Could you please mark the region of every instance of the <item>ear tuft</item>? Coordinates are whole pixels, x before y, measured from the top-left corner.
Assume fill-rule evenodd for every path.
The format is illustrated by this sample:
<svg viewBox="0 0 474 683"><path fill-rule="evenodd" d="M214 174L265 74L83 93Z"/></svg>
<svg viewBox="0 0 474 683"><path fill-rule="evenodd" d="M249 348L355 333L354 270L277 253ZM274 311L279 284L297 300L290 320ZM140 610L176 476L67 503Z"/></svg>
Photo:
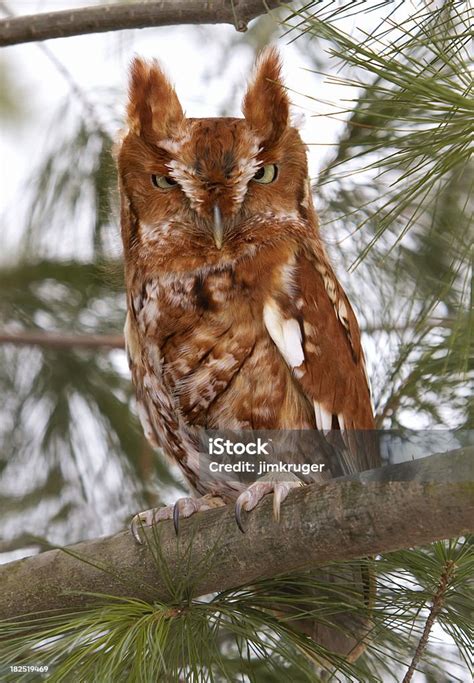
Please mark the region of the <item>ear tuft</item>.
<svg viewBox="0 0 474 683"><path fill-rule="evenodd" d="M290 103L281 78L281 61L278 51L272 47L268 47L261 53L256 63L253 77L244 98L242 110L245 118L252 129L258 136L263 144L270 145L278 140L288 125L289 121L289 109Z"/></svg>
<svg viewBox="0 0 474 683"><path fill-rule="evenodd" d="M130 70L129 101L127 111L128 123L131 131L144 138L165 139L172 136L178 128L184 117L181 105L173 87L156 61L148 62L136 57L132 62Z"/></svg>

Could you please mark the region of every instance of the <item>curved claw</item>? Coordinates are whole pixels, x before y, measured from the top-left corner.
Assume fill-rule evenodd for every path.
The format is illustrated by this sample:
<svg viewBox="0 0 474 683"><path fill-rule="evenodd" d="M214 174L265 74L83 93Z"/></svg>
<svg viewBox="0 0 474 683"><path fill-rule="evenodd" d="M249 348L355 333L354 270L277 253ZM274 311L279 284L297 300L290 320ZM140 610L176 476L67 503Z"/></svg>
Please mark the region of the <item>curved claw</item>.
<svg viewBox="0 0 474 683"><path fill-rule="evenodd" d="M130 526L130 530L135 540L139 545L143 545L144 542L139 532L139 528L141 529L143 525L139 519L139 515L135 515L132 520Z"/></svg>
<svg viewBox="0 0 474 683"><path fill-rule="evenodd" d="M235 509L235 518L237 525L241 532L245 534L245 530L243 526L242 521L241 515L243 507L243 505L239 500L236 502Z"/></svg>
<svg viewBox="0 0 474 683"><path fill-rule="evenodd" d="M280 517L281 503L284 502L292 488L301 486L303 482L293 483L290 484L286 483L278 483L275 485L273 499L273 514L275 521L280 522Z"/></svg>
<svg viewBox="0 0 474 683"><path fill-rule="evenodd" d="M130 526L130 530L135 540L141 545L143 545L145 541L144 534L144 527L150 527L159 522L171 518L171 508L167 505L166 507L150 509L136 514L132 519Z"/></svg>
<svg viewBox="0 0 474 683"><path fill-rule="evenodd" d="M271 492L273 486L270 482L257 481L239 495L235 504L235 516L236 522L241 532L245 533L242 522L242 510L250 511L259 503L263 496Z"/></svg>
<svg viewBox="0 0 474 683"><path fill-rule="evenodd" d="M173 507L173 523L176 535L177 537L179 533L179 527L180 509L179 502L180 504L180 499L178 499L175 503Z"/></svg>
<svg viewBox="0 0 474 683"><path fill-rule="evenodd" d="M282 486L276 486L274 490L273 497L273 516L276 522L280 522L280 514L281 504L286 497L288 492L284 490Z"/></svg>
<svg viewBox="0 0 474 683"><path fill-rule="evenodd" d="M130 526L130 531L138 544L143 545L145 541L144 527L151 526L157 521L159 520L158 516L161 511L166 509L164 508L158 510L152 509L136 514L132 519Z"/></svg>

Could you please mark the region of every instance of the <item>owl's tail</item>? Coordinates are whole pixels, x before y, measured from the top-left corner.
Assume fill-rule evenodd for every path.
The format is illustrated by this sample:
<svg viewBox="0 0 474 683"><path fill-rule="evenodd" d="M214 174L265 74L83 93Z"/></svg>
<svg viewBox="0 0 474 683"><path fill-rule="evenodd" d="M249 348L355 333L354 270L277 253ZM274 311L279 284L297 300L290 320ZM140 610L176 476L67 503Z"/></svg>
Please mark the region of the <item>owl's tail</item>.
<svg viewBox="0 0 474 683"><path fill-rule="evenodd" d="M321 649L322 653L326 650L353 663L365 650L369 642L373 624L371 616L375 600L376 588L376 578L372 559L368 558L351 563L346 563L321 570L313 570L302 576L301 585L292 584L282 590L287 597L294 597L297 608L278 606L278 612L292 628L309 636ZM330 672L334 667L334 661L322 654L318 661L318 668L321 680L325 679L324 672Z"/></svg>

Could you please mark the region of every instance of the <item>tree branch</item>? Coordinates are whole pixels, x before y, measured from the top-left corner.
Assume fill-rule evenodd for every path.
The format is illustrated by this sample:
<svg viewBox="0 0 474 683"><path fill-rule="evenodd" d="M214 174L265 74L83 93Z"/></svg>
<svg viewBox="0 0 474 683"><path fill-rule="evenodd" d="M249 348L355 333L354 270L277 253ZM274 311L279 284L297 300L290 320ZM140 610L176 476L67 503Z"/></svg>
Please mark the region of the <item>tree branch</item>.
<svg viewBox="0 0 474 683"><path fill-rule="evenodd" d="M120 4L95 6L72 10L56 11L47 13L17 17L0 21L0 47L16 44L79 35L127 29L134 29L182 24L213 24L226 23L234 25L237 31L245 31L249 21L263 14L268 10L276 8L282 3L278 0L198 0L162 0L158 1L143 1L130 4Z"/></svg>
<svg viewBox="0 0 474 683"><path fill-rule="evenodd" d="M70 334L28 331L10 332L0 332L0 344L4 343L23 346L24 345L36 345L53 349L70 349L79 348L94 349L103 347L120 349L124 349L124 339L122 335L79 334L79 335Z"/></svg>
<svg viewBox="0 0 474 683"><path fill-rule="evenodd" d="M182 522L178 542L171 521L158 524L160 549L175 583L185 580L193 597L250 583L261 577L302 570L336 561L346 560L421 545L473 531L474 505L472 468L474 448L467 448L366 472L355 476L294 490L282 507L280 524L273 520L271 497L265 498L259 506L246 516L246 533L242 535L235 522L232 506L204 512ZM85 591L118 596L131 596L146 600L172 600L170 590L147 545L138 546L128 530L112 536L84 542L64 549L57 549L0 566L0 618L4 619L44 610L64 610L90 604L94 598L80 593ZM147 536L153 545L153 530L147 530ZM191 560L185 550L191 547Z"/></svg>

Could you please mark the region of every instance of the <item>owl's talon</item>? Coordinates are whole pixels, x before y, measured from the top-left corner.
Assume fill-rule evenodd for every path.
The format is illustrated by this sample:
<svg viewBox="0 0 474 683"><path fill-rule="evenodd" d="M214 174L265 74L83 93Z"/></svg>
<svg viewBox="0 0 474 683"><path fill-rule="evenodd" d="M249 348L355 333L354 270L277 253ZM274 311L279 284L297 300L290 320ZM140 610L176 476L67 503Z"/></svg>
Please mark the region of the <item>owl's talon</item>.
<svg viewBox="0 0 474 683"><path fill-rule="evenodd" d="M274 485L273 512L274 519L278 522L280 522L280 513L281 505L287 497L290 491L294 488L298 488L304 485L302 481L295 477L295 481L287 482L289 481L280 482L276 482Z"/></svg>
<svg viewBox="0 0 474 683"><path fill-rule="evenodd" d="M245 530L242 523L241 512L242 514L242 504L238 500L235 506L235 519L238 527L241 532L245 534Z"/></svg>
<svg viewBox="0 0 474 683"><path fill-rule="evenodd" d="M140 516L139 515L135 515L132 520L130 526L130 530L135 540L139 545L143 545L143 541L139 533L139 528L141 528L140 520L136 519Z"/></svg>
<svg viewBox="0 0 474 683"><path fill-rule="evenodd" d="M154 525L161 521L170 519L172 515L172 506L165 506L160 508L153 508L142 512L135 515L132 519L130 527L131 532L137 542L141 545L143 545L145 541L143 531L145 527L149 527Z"/></svg>
<svg viewBox="0 0 474 683"><path fill-rule="evenodd" d="M240 494L236 502L235 509L235 516L236 522L240 530L245 533L242 523L242 510L249 511L256 507L263 497L268 494L273 492L274 496L273 501L273 514L274 518L278 523L280 520L280 512L281 504L287 497L291 489L305 485L296 475L283 474L284 478L280 478L277 474L272 473L262 477L248 487L244 492Z"/></svg>
<svg viewBox="0 0 474 683"><path fill-rule="evenodd" d="M198 499L187 497L179 498L174 505L167 506L159 508L155 508L139 513L133 517L130 528L132 534L138 544L143 545L145 541L143 533L143 527L148 526L152 526L161 521L172 519L176 534L178 535L180 518L187 518L198 512L226 505L224 501L220 496L215 496L208 494Z"/></svg>

